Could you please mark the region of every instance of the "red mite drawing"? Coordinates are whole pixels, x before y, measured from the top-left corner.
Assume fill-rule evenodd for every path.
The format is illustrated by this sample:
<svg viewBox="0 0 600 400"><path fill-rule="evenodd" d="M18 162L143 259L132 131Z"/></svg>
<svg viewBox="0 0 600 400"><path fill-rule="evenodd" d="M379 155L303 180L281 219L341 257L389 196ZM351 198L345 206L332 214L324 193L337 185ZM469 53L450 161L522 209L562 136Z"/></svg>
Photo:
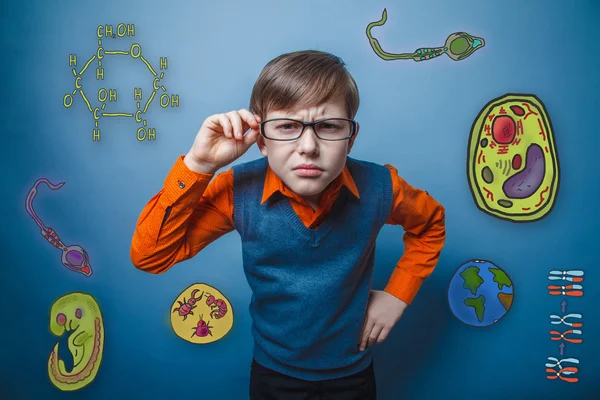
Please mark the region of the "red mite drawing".
<svg viewBox="0 0 600 400"><path fill-rule="evenodd" d="M200 337L204 337L208 335L212 336L212 332L210 330L213 326L209 326L210 322L209 320L208 324L204 321L203 320L202 315L201 315L196 327L192 328L194 331L191 336L192 337L195 335Z"/></svg>
<svg viewBox="0 0 600 400"><path fill-rule="evenodd" d="M206 304L210 306L212 310L210 314L213 318L217 319L221 318L226 315L227 311L227 306L224 300L220 299L215 299L214 296L207 292L206 297L207 297Z"/></svg>
<svg viewBox="0 0 600 400"><path fill-rule="evenodd" d="M193 315L192 309L196 307L195 303L199 300L201 300L204 292L201 293L200 297L196 298L193 296L200 290L194 289L191 294L191 298L187 301L183 297L183 302L179 301L180 307L175 308L172 312L179 312L179 316L183 316L185 321L188 315Z"/></svg>

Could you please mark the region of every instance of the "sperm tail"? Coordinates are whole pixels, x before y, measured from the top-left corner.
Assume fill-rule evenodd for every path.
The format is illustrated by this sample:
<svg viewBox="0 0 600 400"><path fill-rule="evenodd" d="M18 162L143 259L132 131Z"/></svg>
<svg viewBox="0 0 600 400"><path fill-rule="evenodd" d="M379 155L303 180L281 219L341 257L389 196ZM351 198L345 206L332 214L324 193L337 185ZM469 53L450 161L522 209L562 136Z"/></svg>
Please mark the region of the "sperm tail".
<svg viewBox="0 0 600 400"><path fill-rule="evenodd" d="M26 210L42 230L46 230L46 228L41 220L37 215L34 210L33 205L33 201L37 193L38 187L41 183L45 183L49 188L53 190L57 190L61 188L66 182L61 182L57 184L51 183L48 179L44 178L39 178L34 184L28 193L25 206Z"/></svg>

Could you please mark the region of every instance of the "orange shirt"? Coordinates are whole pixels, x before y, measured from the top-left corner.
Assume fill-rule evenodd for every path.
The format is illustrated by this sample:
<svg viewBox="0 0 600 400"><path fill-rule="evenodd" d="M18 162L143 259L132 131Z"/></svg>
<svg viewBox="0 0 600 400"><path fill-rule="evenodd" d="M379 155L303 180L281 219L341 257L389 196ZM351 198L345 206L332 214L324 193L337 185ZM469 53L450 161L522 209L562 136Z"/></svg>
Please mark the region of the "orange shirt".
<svg viewBox="0 0 600 400"><path fill-rule="evenodd" d="M164 272L175 264L191 258L212 242L225 234L234 230L233 211L233 172L232 168L216 175L198 173L190 170L183 161L184 156L179 156L166 178L162 189L146 204L138 220L131 244L131 259L138 269L156 274ZM393 185L393 206L386 224L402 226L405 232L403 238L405 246L404 253L397 263L384 290L407 303L411 303L424 280L431 274L437 263L445 240L445 211L441 204L426 192L411 186L399 175L393 166L385 164L390 171ZM278 191L288 198L293 208L307 228L316 228L327 216L344 184L355 196L361 197L347 168L325 189L319 207L315 210L301 198L285 186L272 170L268 167L263 192L262 202Z"/></svg>

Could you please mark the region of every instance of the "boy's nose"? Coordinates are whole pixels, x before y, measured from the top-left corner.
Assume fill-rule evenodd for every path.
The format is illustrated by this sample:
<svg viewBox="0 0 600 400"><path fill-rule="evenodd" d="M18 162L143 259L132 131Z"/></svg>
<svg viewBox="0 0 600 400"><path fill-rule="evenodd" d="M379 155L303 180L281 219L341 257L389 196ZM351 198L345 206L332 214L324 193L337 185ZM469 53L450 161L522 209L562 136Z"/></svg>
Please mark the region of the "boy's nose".
<svg viewBox="0 0 600 400"><path fill-rule="evenodd" d="M298 149L300 153L307 153L311 154L314 153L318 153L319 148L318 143L319 140L313 128L311 127L306 127L303 133L298 142Z"/></svg>

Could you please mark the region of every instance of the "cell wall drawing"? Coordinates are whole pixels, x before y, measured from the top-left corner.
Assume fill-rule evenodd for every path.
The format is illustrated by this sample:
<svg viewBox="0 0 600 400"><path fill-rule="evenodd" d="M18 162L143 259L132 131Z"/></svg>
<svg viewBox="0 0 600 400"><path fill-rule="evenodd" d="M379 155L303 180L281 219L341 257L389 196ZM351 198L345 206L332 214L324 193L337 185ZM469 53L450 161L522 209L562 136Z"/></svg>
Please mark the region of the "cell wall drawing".
<svg viewBox="0 0 600 400"><path fill-rule="evenodd" d="M482 211L490 215L513 222L532 222L545 217L554 208L559 186L560 171L555 136L549 115L543 103L537 96L529 94L507 94L491 101L483 107L473 123L468 142L467 157L467 173L469 186L477 207Z"/></svg>

